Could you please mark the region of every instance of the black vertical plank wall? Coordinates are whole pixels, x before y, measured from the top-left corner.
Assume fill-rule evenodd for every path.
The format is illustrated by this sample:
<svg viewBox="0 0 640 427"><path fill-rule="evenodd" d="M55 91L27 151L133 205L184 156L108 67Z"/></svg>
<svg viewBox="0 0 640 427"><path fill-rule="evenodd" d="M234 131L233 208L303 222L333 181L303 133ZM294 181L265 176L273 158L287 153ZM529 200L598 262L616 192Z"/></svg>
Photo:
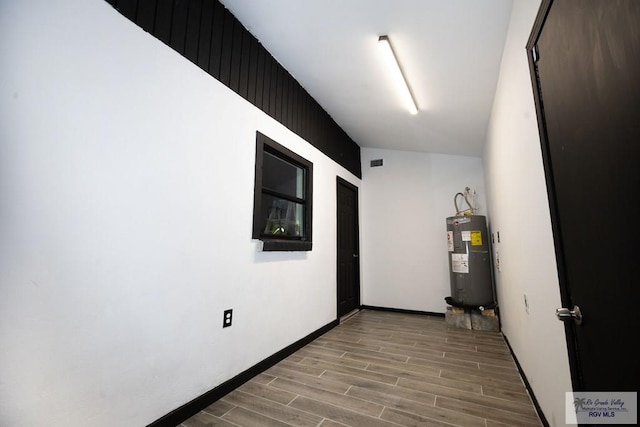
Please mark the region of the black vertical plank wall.
<svg viewBox="0 0 640 427"><path fill-rule="evenodd" d="M173 3L161 1L157 1L156 6L154 28L152 34L167 45L170 43L173 11Z"/></svg>
<svg viewBox="0 0 640 427"><path fill-rule="evenodd" d="M361 178L360 148L317 102L306 91L218 0L105 0L123 15L188 59L209 74L313 145L355 175Z"/></svg>
<svg viewBox="0 0 640 427"><path fill-rule="evenodd" d="M254 105L257 105L256 100L256 92L257 74L258 50L259 46L257 40L253 37L249 37L250 49L250 54L248 60L248 68L247 76L248 82L247 93L247 97L246 99Z"/></svg>
<svg viewBox="0 0 640 427"><path fill-rule="evenodd" d="M255 92L255 96L254 105L261 109L262 109L264 85L265 71L265 50L257 48L256 57L256 71Z"/></svg>
<svg viewBox="0 0 640 427"><path fill-rule="evenodd" d="M209 1L204 1L202 5L200 20L200 30L198 46L197 65L205 71L209 73L209 63L212 34L213 14L214 9L213 6L213 2Z"/></svg>
<svg viewBox="0 0 640 427"><path fill-rule="evenodd" d="M200 37L200 28L202 20L202 1L189 1L188 6L187 23L185 39L185 49L184 56L192 62L198 65L198 57Z"/></svg>
<svg viewBox="0 0 640 427"><path fill-rule="evenodd" d="M267 58L269 62L270 72L270 79L266 83L268 86L269 96L269 100L268 109L263 110L272 117L275 118L277 92L277 88L278 64L273 57L269 55Z"/></svg>
<svg viewBox="0 0 640 427"><path fill-rule="evenodd" d="M282 66L278 62L276 65L277 74L276 87L276 100L275 109L273 117L281 123L285 124L282 118L283 97L284 75L284 71Z"/></svg>
<svg viewBox="0 0 640 427"><path fill-rule="evenodd" d="M235 20L229 11L223 8L223 13L221 49L219 53L220 57L220 70L219 79L222 83L231 88L230 81L231 83L231 65L233 44L234 26L234 22Z"/></svg>
<svg viewBox="0 0 640 427"><path fill-rule="evenodd" d="M156 15L156 0L138 0L136 16L136 23L146 31L152 33L154 32L154 28Z"/></svg>
<svg viewBox="0 0 640 427"><path fill-rule="evenodd" d="M264 66L264 73L262 81L262 104L257 106L269 115L270 102L271 98L271 76L272 59L270 55L265 51L263 56Z"/></svg>
<svg viewBox="0 0 640 427"><path fill-rule="evenodd" d="M239 93L243 98L250 101L248 88L249 84L248 82L250 65L251 51L251 36L246 30L242 34L240 67L239 88L240 88Z"/></svg>
<svg viewBox="0 0 640 427"><path fill-rule="evenodd" d="M189 4L189 0L175 0L173 3L173 10L171 24L170 46L175 50L184 56L185 50L187 26Z"/></svg>
<svg viewBox="0 0 640 427"><path fill-rule="evenodd" d="M211 39L209 63L209 69L208 71L210 75L220 81L220 68L224 22L224 12L225 10L221 4L217 1L215 1L213 7L214 9L211 35Z"/></svg>
<svg viewBox="0 0 640 427"><path fill-rule="evenodd" d="M233 21L233 30L231 44L231 68L229 82L229 87L237 93L240 94L240 74L242 54L242 36L244 28L240 24L229 11L228 13L229 19Z"/></svg>

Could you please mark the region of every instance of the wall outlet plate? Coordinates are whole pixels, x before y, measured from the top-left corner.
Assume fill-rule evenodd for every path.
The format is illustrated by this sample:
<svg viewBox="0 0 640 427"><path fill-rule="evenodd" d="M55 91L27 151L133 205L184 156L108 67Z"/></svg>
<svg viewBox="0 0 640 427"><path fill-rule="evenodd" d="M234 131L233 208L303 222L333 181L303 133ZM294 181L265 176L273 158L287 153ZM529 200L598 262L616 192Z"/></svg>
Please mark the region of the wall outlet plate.
<svg viewBox="0 0 640 427"><path fill-rule="evenodd" d="M223 329L232 325L232 320L233 310L231 309L227 309L229 310L225 310L223 314Z"/></svg>

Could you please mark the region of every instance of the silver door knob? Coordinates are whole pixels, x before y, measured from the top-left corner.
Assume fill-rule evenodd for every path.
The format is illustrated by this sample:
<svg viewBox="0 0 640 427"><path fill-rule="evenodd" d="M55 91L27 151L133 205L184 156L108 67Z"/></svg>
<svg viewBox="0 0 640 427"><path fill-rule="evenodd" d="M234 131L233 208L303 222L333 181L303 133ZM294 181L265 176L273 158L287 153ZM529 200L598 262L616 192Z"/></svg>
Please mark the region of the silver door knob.
<svg viewBox="0 0 640 427"><path fill-rule="evenodd" d="M358 254L353 254L353 258L358 258L359 257Z"/></svg>
<svg viewBox="0 0 640 427"><path fill-rule="evenodd" d="M583 317L580 310L579 306L575 305L572 309L564 308L560 308L556 309L556 315L558 319L562 321L566 321L573 320L576 325L581 325Z"/></svg>

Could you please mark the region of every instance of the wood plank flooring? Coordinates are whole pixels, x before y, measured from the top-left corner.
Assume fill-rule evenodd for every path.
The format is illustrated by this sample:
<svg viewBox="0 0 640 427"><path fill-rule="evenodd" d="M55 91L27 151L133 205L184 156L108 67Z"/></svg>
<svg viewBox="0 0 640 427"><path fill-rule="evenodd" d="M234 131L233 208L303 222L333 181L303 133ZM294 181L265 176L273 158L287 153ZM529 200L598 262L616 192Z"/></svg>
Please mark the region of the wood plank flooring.
<svg viewBox="0 0 640 427"><path fill-rule="evenodd" d="M442 317L363 310L338 326L181 424L182 427L240 426L244 427L297 426L321 427L356 426L370 427L385 426L460 426L465 427L542 426L503 337L500 333L459 329L447 325Z"/></svg>

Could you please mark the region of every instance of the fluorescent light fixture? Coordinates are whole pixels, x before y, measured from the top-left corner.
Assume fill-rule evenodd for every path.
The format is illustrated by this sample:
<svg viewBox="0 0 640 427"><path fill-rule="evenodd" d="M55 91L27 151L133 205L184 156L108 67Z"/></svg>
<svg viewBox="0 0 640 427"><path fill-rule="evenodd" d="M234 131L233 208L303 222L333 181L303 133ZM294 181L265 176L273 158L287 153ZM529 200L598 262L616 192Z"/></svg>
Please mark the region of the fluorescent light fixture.
<svg viewBox="0 0 640 427"><path fill-rule="evenodd" d="M412 115L417 114L418 110L417 104L406 79L387 35L383 35L378 38L378 43L382 50L386 61L387 62L397 86L401 92L404 102Z"/></svg>

